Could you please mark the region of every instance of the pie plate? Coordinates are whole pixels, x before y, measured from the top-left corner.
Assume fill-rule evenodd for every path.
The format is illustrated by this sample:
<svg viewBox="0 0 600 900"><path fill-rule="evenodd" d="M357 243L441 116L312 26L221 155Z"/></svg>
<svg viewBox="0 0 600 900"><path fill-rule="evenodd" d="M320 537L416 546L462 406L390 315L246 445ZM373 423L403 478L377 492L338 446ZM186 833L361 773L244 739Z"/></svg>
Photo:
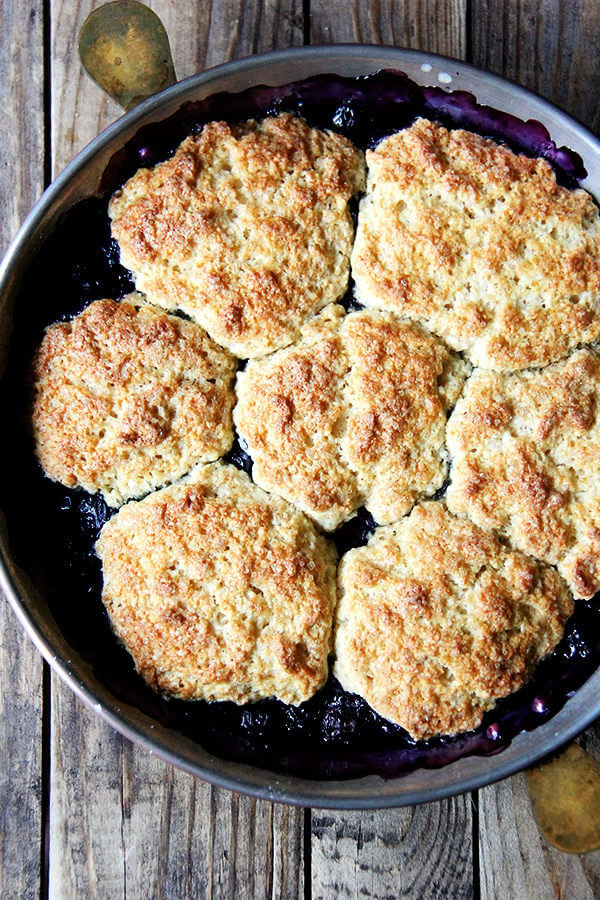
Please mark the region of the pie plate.
<svg viewBox="0 0 600 900"><path fill-rule="evenodd" d="M92 709L123 735L165 760L212 783L265 799L309 806L350 809L388 807L427 802L477 788L522 770L574 738L600 715L600 670L596 671L553 716L530 731L520 733L497 754L467 756L437 768L420 767L400 777L385 779L377 775L339 780L313 780L223 759L206 751L198 742L163 724L122 699L99 678L93 666L76 651L60 628L33 573L24 571L14 561L10 531L2 515L0 530L0 585L31 639L57 674ZM224 92L238 93L256 85L278 86L316 75L362 76L384 69L397 69L419 84L472 93L479 103L527 120L537 120L545 125L557 147L566 146L582 156L588 175L581 185L600 198L600 143L587 129L551 104L519 86L458 61L415 51L377 46L335 45L278 51L219 66L178 83L143 102L104 131L77 156L44 194L24 223L0 267L0 347L4 361L9 348L13 316L23 279L35 256L61 216L82 199L97 195L106 167L117 152L144 127L173 115L183 104Z"/></svg>

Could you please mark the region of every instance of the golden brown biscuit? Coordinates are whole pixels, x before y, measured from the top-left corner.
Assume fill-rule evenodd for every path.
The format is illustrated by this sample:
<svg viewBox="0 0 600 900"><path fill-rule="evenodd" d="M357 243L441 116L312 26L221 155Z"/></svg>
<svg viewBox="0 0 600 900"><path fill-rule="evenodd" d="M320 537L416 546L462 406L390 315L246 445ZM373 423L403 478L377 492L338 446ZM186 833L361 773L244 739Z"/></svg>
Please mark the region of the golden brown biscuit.
<svg viewBox="0 0 600 900"><path fill-rule="evenodd" d="M134 658L138 671L155 690L182 699L228 700L241 703L272 696L295 705L309 698L326 680L335 590L335 551L303 514L252 484L247 476L230 466L216 463L198 466L186 480L126 506L104 526L96 548L104 570L103 599L116 632Z"/></svg>
<svg viewBox="0 0 600 900"><path fill-rule="evenodd" d="M496 701L523 686L538 662L556 647L574 605L566 585L556 571L522 554L505 549L496 537L468 521L453 517L441 502L430 502L417 506L407 519L376 531L367 546L352 550L343 557L338 572L339 597L335 629L336 675L345 689L361 695L378 713L405 728L415 739L422 739L474 729Z"/></svg>
<svg viewBox="0 0 600 900"><path fill-rule="evenodd" d="M546 161L515 154L505 147L466 131L446 129L421 118L410 127L383 140L374 151L367 152L368 175L367 192L361 203L352 263L358 299L365 305L392 310L404 317L419 320L456 350L466 350L474 365L499 370L516 370L555 361L578 345L600 337L600 218L592 198L583 190L569 190L557 185L554 172Z"/></svg>
<svg viewBox="0 0 600 900"><path fill-rule="evenodd" d="M214 460L229 450L233 440L231 417L235 360L212 341L200 327L145 304L139 295L130 295L121 301L98 300L69 322L50 325L34 359L32 423L36 455L48 477L69 487L81 487L90 492L101 491L109 505L118 506L126 499L140 496L181 477L200 461Z"/></svg>
<svg viewBox="0 0 600 900"><path fill-rule="evenodd" d="M379 524L388 524L406 514L417 499L431 495L442 486L447 472L445 429L448 410L456 403L470 366L453 353L441 342L416 325L398 320L393 314L371 310L366 310L347 316L343 328L350 366L347 376L348 419L341 441L342 452L355 472L363 502Z"/></svg>
<svg viewBox="0 0 600 900"><path fill-rule="evenodd" d="M301 341L262 360L250 361L244 371L239 372L236 384L237 403L234 409L234 423L253 461L252 479L264 489L275 492L294 503L327 530L333 530L360 505L356 479L340 452L339 433L345 426L347 403L342 390L348 363L340 332L340 323L344 317L344 310L337 305L331 305L303 327Z"/></svg>
<svg viewBox="0 0 600 900"><path fill-rule="evenodd" d="M366 310L345 315L342 308L333 304L304 326L300 342L265 359L253 361L238 376L234 421L254 463L253 476L257 483L296 504L328 531L334 529L364 503L379 523L390 523L405 514L419 496L431 495L442 485L446 471L444 446L446 414L460 392L468 366L418 326L399 321L392 313Z"/></svg>
<svg viewBox="0 0 600 900"><path fill-rule="evenodd" d="M476 371L466 385L465 390L448 423L447 438L452 461L451 482L447 496L450 509L466 514L482 527L496 529L509 538L514 546L557 566L577 597L592 597L600 588L600 421L598 415L600 392L600 358L590 350L583 350L541 371L505 374Z"/></svg>
<svg viewBox="0 0 600 900"><path fill-rule="evenodd" d="M298 335L300 325L309 315L342 296L347 286L353 226L346 202L364 186L363 156L342 136L313 129L300 119L285 114L232 127L218 121L207 124L200 135L186 138L172 158L153 169L140 169L113 198L109 207L113 233L120 245L122 263L133 271L137 286L152 302L169 309L180 308L205 327L212 337L240 357L259 356L292 342Z"/></svg>

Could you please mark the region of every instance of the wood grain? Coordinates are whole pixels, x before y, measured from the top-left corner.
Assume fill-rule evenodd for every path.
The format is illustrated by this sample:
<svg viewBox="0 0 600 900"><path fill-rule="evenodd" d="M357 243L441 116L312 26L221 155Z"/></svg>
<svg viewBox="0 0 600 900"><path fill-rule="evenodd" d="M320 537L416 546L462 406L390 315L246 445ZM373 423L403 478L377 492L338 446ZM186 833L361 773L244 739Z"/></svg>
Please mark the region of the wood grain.
<svg viewBox="0 0 600 900"><path fill-rule="evenodd" d="M216 897L221 898L299 897L303 896L302 849L302 811L247 798L213 787L169 766L129 743L82 706L70 692L54 690L53 697L53 755L52 759L50 859L50 897L60 900L83 897L140 898Z"/></svg>
<svg viewBox="0 0 600 900"><path fill-rule="evenodd" d="M0 256L3 254L29 209L42 193L44 186L44 171L43 27L42 0L33 0L20 6L14 4L0 5L0 97L3 113L2 140L0 144L0 202L3 206L0 221Z"/></svg>
<svg viewBox="0 0 600 900"><path fill-rule="evenodd" d="M5 598L0 594L0 746L2 750L0 765L0 897L36 897L39 893L42 826L42 714L43 709L42 660L18 623ZM0 101L3 112L2 139L0 143L0 256L4 252L29 209L42 193L44 182L43 22L41 0L32 0L20 6L0 4Z"/></svg>
<svg viewBox="0 0 600 900"><path fill-rule="evenodd" d="M0 693L0 744L2 751L0 766L0 897L34 897L39 895L42 849L42 720L43 708L42 675L42 660L16 620L7 600L0 593L0 626L2 637L0 644L0 676L5 687Z"/></svg>
<svg viewBox="0 0 600 900"><path fill-rule="evenodd" d="M512 79L551 100L596 131L600 131L600 18L597 0L530 0L507 0L490 3L485 0L471 0L471 42L474 64Z"/></svg>
<svg viewBox="0 0 600 900"><path fill-rule="evenodd" d="M472 815L470 796L464 795L451 800L397 810L351 812L342 814L323 811L312 811L312 896L317 900L335 898L391 898L403 896L417 898L471 898L474 892L473 871Z"/></svg>
<svg viewBox="0 0 600 900"><path fill-rule="evenodd" d="M324 0L311 0L310 35L311 43L341 43L354 42L390 45L424 50L462 59L466 52L466 0L413 0L409 3L396 0L375 0L369 3L358 0L331 2Z"/></svg>

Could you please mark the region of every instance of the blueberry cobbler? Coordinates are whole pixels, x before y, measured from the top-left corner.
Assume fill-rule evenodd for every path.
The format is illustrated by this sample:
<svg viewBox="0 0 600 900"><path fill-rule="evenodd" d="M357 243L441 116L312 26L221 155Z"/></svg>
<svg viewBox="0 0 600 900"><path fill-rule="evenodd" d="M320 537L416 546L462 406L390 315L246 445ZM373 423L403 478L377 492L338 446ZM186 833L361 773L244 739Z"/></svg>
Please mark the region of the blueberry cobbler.
<svg viewBox="0 0 600 900"><path fill-rule="evenodd" d="M600 492L597 461L600 430L600 216L594 200L578 186L586 171L577 155L553 144L543 126L477 105L473 97L420 86L392 71L355 79L325 75L277 88L260 87L186 104L168 120L143 127L109 163L98 195L72 207L43 246L22 287L4 393L4 425L14 436L4 460L14 477L1 490L15 557L43 593L65 637L113 694L222 757L309 777L395 776L419 766L440 766L466 754L494 752L557 711L600 662L596 594L600 589Z"/></svg>

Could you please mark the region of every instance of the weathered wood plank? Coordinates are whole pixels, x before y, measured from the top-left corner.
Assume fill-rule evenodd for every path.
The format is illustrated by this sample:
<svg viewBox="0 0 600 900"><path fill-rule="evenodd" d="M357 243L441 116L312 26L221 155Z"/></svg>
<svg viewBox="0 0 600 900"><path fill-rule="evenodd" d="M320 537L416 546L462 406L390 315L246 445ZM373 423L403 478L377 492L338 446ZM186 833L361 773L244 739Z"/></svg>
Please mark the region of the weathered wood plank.
<svg viewBox="0 0 600 900"><path fill-rule="evenodd" d="M0 769L0 897L37 897L40 885L40 850L42 819L42 717L43 713L42 660L16 620L5 598L0 595L0 673L3 689L0 693L0 746L2 750ZM27 3L0 5L0 101L3 112L2 140L0 144L0 256L4 252L30 207L42 192L44 184L43 21L41 0L31 0Z"/></svg>
<svg viewBox="0 0 600 900"><path fill-rule="evenodd" d="M458 58L464 58L466 51L466 15L467 3L463 0L413 0L409 2L394 0L366 3L359 0L328 2L311 2L310 29L311 43L339 43L356 42L402 46L434 52Z"/></svg>
<svg viewBox="0 0 600 900"><path fill-rule="evenodd" d="M314 898L389 898L403 896L418 898L450 897L455 898L471 898L474 892L473 874L472 811L470 796L464 795L448 801L396 810L353 812L343 814L312 810L312 889Z"/></svg>
<svg viewBox="0 0 600 900"><path fill-rule="evenodd" d="M596 0L570 0L569 4L556 0L507 0L491 3L486 0L474 0L471 4L471 39L473 62L481 67L513 79L556 103L596 131L600 131L600 17Z"/></svg>
<svg viewBox="0 0 600 900"><path fill-rule="evenodd" d="M0 897L37 897L39 892L41 869L41 841L43 816L42 763L42 717L43 713L42 684L42 660L17 622L4 597L0 593L0 670L5 688L0 693L0 745L3 749L0 767Z"/></svg>
<svg viewBox="0 0 600 900"><path fill-rule="evenodd" d="M27 3L0 5L0 96L3 106L3 127L0 148L0 202L2 209L0 220L0 255L3 255L10 241L30 208L42 193L44 186L43 162L44 156L43 42L43 23L42 0L31 0Z"/></svg>
<svg viewBox="0 0 600 900"><path fill-rule="evenodd" d="M203 54L197 57L196 71L225 61L275 49L298 45L302 45L304 24L302 0L288 0L284 3L273 0L262 0L251 2L244 0L232 0L232 2L211 2L210 29L205 43L198 45L203 48ZM189 15L195 16L195 4L191 4Z"/></svg>
<svg viewBox="0 0 600 900"><path fill-rule="evenodd" d="M88 711L56 680L52 690L52 767L50 841L50 896L62 899L81 896L120 897L299 897L303 895L303 811L253 801L203 784L134 747ZM185 77L203 67L261 50L302 42L302 2L173 3L163 0L149 4L159 13L169 33L178 77ZM80 70L76 55L76 34L89 11L99 3L88 0L75 3L52 0L53 68L52 86L54 173L61 169L74 154L120 112Z"/></svg>
<svg viewBox="0 0 600 900"><path fill-rule="evenodd" d="M59 900L78 897L143 898L215 897L222 898L302 897L303 893L302 852L302 811L245 798L228 791L219 790L169 766L126 741L86 710L69 691L54 689L53 702L52 829L50 847L50 896Z"/></svg>

